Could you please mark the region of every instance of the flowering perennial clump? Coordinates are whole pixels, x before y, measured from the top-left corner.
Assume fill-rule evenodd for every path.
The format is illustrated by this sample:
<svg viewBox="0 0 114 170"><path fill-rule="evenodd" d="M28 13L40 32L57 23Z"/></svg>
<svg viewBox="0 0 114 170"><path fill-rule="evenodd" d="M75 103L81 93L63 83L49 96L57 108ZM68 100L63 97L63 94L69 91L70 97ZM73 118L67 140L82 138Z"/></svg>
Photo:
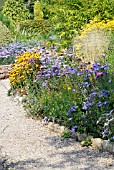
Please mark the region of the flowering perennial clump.
<svg viewBox="0 0 114 170"><path fill-rule="evenodd" d="M17 60L16 61L12 66L13 68L10 72L9 76L10 78L10 82L11 86L16 86L21 87L25 86L27 82L26 82L29 77L32 82L33 80L33 76L31 75L32 73L33 72L37 70L37 72L40 68L40 53L38 52L26 52L22 54L21 55L16 57Z"/></svg>
<svg viewBox="0 0 114 170"><path fill-rule="evenodd" d="M63 49L59 52L57 52L57 47L51 46L48 50L46 46L39 47L35 47L33 51L24 53L17 57L17 61L13 64L13 69L10 73L10 80L11 86L15 87L16 89L26 87L28 91L27 100L24 104L25 107L32 115L46 117L51 121L55 121L61 125L65 125L73 131L77 131L81 133L85 133L93 135L95 137L102 137L103 132L104 128L104 124L107 123L105 119L99 123L97 123L98 119L104 114L109 113L114 107L114 89L113 74L109 72L110 64L106 62L102 64L97 62L90 66L90 62L83 63L80 58L74 62L73 58L73 54L72 50ZM108 129L111 132L103 138L105 139L113 139L114 133L114 128L109 126Z"/></svg>

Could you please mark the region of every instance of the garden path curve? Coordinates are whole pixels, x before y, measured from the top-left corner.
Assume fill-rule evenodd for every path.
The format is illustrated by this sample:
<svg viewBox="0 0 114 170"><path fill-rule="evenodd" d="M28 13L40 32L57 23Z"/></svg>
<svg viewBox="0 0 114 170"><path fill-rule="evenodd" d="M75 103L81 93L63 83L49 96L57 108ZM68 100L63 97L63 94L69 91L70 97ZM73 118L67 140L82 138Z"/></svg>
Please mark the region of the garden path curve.
<svg viewBox="0 0 114 170"><path fill-rule="evenodd" d="M64 139L58 136L56 133L49 131L49 129L41 125L40 121L37 121L27 117L23 107L16 102L10 97L7 96L7 91L9 88L9 80L0 80L0 170L58 170L114 170L114 160L113 156L107 153L102 153L97 150L93 150L92 148L81 147L80 144L72 139Z"/></svg>

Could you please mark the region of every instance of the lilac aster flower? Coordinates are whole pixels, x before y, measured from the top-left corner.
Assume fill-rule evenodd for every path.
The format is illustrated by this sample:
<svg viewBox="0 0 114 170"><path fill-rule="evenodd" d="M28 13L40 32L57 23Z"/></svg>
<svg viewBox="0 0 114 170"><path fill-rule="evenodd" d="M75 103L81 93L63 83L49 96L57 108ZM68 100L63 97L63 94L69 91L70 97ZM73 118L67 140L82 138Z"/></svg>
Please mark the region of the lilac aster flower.
<svg viewBox="0 0 114 170"><path fill-rule="evenodd" d="M85 102L83 102L83 108L81 109L86 110L88 109L88 104Z"/></svg>
<svg viewBox="0 0 114 170"><path fill-rule="evenodd" d="M76 89L73 89L72 92L76 92Z"/></svg>
<svg viewBox="0 0 114 170"><path fill-rule="evenodd" d="M71 121L73 119L71 118L67 119Z"/></svg>
<svg viewBox="0 0 114 170"><path fill-rule="evenodd" d="M32 58L27 61L30 63L34 63L35 62L34 58Z"/></svg>
<svg viewBox="0 0 114 170"><path fill-rule="evenodd" d="M86 116L84 115L83 115L81 116L83 120Z"/></svg>
<svg viewBox="0 0 114 170"><path fill-rule="evenodd" d="M100 100L97 104L99 107L102 106L102 102Z"/></svg>
<svg viewBox="0 0 114 170"><path fill-rule="evenodd" d="M104 75L104 72L96 72L96 79Z"/></svg>
<svg viewBox="0 0 114 170"><path fill-rule="evenodd" d="M103 59L105 56L106 58L106 54L102 54Z"/></svg>
<svg viewBox="0 0 114 170"><path fill-rule="evenodd" d="M73 126L71 130L74 132L75 132L78 127L79 126L74 126L74 128Z"/></svg>

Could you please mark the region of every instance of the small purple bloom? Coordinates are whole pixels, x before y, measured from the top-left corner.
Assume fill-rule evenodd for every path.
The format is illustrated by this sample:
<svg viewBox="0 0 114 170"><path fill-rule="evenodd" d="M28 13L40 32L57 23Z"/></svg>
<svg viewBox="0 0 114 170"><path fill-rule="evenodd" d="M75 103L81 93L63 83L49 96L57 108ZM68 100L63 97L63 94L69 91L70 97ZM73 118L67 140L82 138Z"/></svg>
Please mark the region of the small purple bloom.
<svg viewBox="0 0 114 170"><path fill-rule="evenodd" d="M71 112L75 112L78 107L79 106L72 106L71 108Z"/></svg>
<svg viewBox="0 0 114 170"><path fill-rule="evenodd" d="M106 54L102 54L103 59L105 56L106 58Z"/></svg>
<svg viewBox="0 0 114 170"><path fill-rule="evenodd" d="M100 64L95 62L92 67L95 72L99 70L100 68Z"/></svg>
<svg viewBox="0 0 114 170"><path fill-rule="evenodd" d="M102 103L105 105L108 104L108 101L106 101Z"/></svg>
<svg viewBox="0 0 114 170"><path fill-rule="evenodd" d="M86 118L85 117L85 115L82 115L82 119Z"/></svg>
<svg viewBox="0 0 114 170"><path fill-rule="evenodd" d="M27 61L30 63L34 63L35 62L34 58L32 58Z"/></svg>
<svg viewBox="0 0 114 170"><path fill-rule="evenodd" d="M84 82L83 84L83 88L88 87L91 85L87 82Z"/></svg>
<svg viewBox="0 0 114 170"><path fill-rule="evenodd" d="M74 132L75 132L78 127L79 126L74 126L74 128L73 126L71 130Z"/></svg>
<svg viewBox="0 0 114 170"><path fill-rule="evenodd" d="M83 102L83 108L81 109L86 110L88 109L88 104L85 102Z"/></svg>
<svg viewBox="0 0 114 170"><path fill-rule="evenodd" d="M104 75L104 73L102 72L96 72L96 79Z"/></svg>
<svg viewBox="0 0 114 170"><path fill-rule="evenodd" d="M73 119L71 118L67 119L71 121Z"/></svg>
<svg viewBox="0 0 114 170"><path fill-rule="evenodd" d="M102 102L100 100L97 105L100 107L101 105L102 107Z"/></svg>
<svg viewBox="0 0 114 170"><path fill-rule="evenodd" d="M72 92L76 92L76 89L73 89Z"/></svg>

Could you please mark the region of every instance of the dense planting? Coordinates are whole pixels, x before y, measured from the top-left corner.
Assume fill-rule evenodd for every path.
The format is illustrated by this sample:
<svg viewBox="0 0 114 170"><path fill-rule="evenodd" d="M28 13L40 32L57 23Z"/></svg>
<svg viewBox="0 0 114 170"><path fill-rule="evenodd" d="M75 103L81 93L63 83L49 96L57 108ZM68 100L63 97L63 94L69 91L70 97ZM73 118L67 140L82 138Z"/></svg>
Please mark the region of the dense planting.
<svg viewBox="0 0 114 170"><path fill-rule="evenodd" d="M33 116L45 118L49 121L53 121L65 126L72 130L80 133L84 133L112 141L114 141L114 77L113 73L114 71L113 64L114 66L113 58L114 54L113 45L114 30L113 9L112 2L108 0L89 0L91 1L83 0L78 1L74 0L70 1L58 0L60 1L52 0L50 1L44 0L35 3L35 0L25 1L6 0L6 2L0 17L2 27L4 23L7 27L8 35L9 35L8 28L12 33L14 42L8 43L12 40L5 35L5 41L0 44L0 64L12 64L12 69L9 75L11 87L10 92L14 93L16 92L25 97L24 108ZM0 28L0 33L3 40L3 35Z"/></svg>
<svg viewBox="0 0 114 170"><path fill-rule="evenodd" d="M95 137L101 137L106 138L113 140L114 133L113 120L111 116L113 117L113 112L114 102L113 104L114 96L114 88L113 75L108 72L109 63L100 64L95 62L89 70L88 67L89 63L84 63L77 58L77 62L74 64L72 60L73 53L71 48L67 51L64 50L58 53L56 47L52 47L48 49L44 46L34 49L35 50L31 56L29 62L28 60L30 53L24 53L22 56L18 57L18 60L15 64L13 69L10 74L10 81L13 89L17 90L21 88L21 93L27 95L27 101L25 104L26 109L33 115L44 117L47 116L50 121L54 121L53 120L61 125L65 125L72 130L93 135ZM24 56L26 56L31 68L29 73L28 64L24 65L23 76L21 73L20 69L22 69L23 65L21 62L25 61ZM36 56L38 51L40 55L40 69L36 68L35 54ZM104 125L108 122L107 129ZM25 78L22 81L21 77ZM102 119L99 118L105 115ZM111 111L110 117L108 116ZM103 121L98 121L98 119L102 120ZM106 132L104 132L104 127Z"/></svg>

